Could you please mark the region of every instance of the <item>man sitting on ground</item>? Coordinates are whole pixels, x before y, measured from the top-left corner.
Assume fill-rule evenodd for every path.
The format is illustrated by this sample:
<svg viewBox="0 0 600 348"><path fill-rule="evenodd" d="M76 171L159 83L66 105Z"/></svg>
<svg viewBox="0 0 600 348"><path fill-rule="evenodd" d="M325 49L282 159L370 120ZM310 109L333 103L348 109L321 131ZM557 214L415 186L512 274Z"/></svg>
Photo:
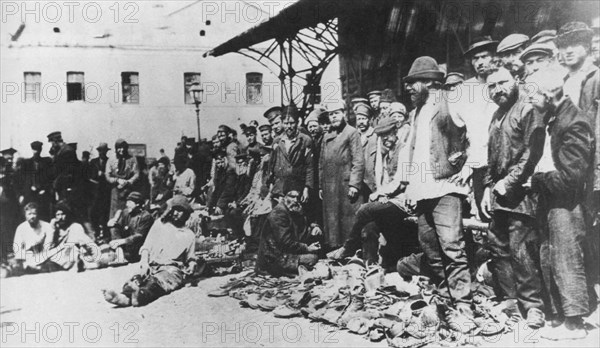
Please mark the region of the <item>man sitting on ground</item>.
<svg viewBox="0 0 600 348"><path fill-rule="evenodd" d="M318 253L321 248L320 243L316 240L322 236L322 229L315 223L308 225L305 217L302 212L302 207L300 201L300 195L299 191L291 190L284 195L278 205L274 207L267 219L267 223L261 235L256 267L258 271L264 271L274 276L296 274L300 265L312 267L318 262Z"/></svg>
<svg viewBox="0 0 600 348"><path fill-rule="evenodd" d="M122 211L118 211L116 215L108 224L111 234L111 240L109 243L110 248L116 251L118 248L122 248L126 260L130 262L139 262L139 251L154 221L152 217L143 207L144 199L140 193L134 191L128 195L126 203L126 209Z"/></svg>
<svg viewBox="0 0 600 348"><path fill-rule="evenodd" d="M192 209L185 196L176 196L172 199L170 211L161 220L157 220L150 230L144 244L140 250L141 261L139 273L126 283L120 293L113 290L103 290L105 300L120 307L133 306L143 306L182 287L186 276L192 274L196 266L195 247L195 234L184 225L190 216Z"/></svg>
<svg viewBox="0 0 600 348"><path fill-rule="evenodd" d="M24 206L24 212L26 220L17 227L14 239L13 247L15 263L11 269L11 275L17 275L27 273L36 273L44 271L37 263L42 259L45 251L50 247L53 240L54 229L49 223L39 219L38 212L39 209L37 203L31 202Z"/></svg>

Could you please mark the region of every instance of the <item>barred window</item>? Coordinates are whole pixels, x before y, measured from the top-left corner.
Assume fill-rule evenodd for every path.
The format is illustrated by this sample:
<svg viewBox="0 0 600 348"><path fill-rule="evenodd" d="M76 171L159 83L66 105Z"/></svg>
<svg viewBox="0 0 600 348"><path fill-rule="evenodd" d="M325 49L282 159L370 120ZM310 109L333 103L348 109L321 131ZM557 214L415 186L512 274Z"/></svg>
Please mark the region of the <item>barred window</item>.
<svg viewBox="0 0 600 348"><path fill-rule="evenodd" d="M135 72L121 72L122 94L122 100L124 104L139 104L139 73Z"/></svg>
<svg viewBox="0 0 600 348"><path fill-rule="evenodd" d="M24 72L24 98L25 102L39 102L41 97L41 72Z"/></svg>
<svg viewBox="0 0 600 348"><path fill-rule="evenodd" d="M251 73L246 73L246 104L262 104L262 88L263 74L259 73Z"/></svg>
<svg viewBox="0 0 600 348"><path fill-rule="evenodd" d="M85 101L84 78L84 72L67 72L67 102L78 101Z"/></svg>

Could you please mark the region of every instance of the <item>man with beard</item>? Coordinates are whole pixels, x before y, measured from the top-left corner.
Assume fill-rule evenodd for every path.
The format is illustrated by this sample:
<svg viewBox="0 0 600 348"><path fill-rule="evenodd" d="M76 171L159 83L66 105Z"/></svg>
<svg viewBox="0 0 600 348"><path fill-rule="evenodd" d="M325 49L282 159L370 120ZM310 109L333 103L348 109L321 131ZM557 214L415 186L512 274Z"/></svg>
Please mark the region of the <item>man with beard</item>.
<svg viewBox="0 0 600 348"><path fill-rule="evenodd" d="M323 131L324 136L325 135L331 132L331 121L329 117L329 113L327 112L323 112L325 113L320 114L318 118L318 122L321 127Z"/></svg>
<svg viewBox="0 0 600 348"><path fill-rule="evenodd" d="M544 121L548 126L548 137L545 144L550 144L550 151L545 151L540 165L547 160L549 165L533 175L531 179L531 189L540 194L540 215L538 219L545 231L541 249L541 264L547 291L551 298L550 311L555 317L554 325L541 335L544 339L557 340L582 339L587 335L582 317L589 313L589 300L584 257L586 230L586 200L590 174L593 170L594 143L593 128L588 118L562 91L563 79L554 71L542 70L532 75L529 81L538 87L534 95L529 97L532 105L544 115Z"/></svg>
<svg viewBox="0 0 600 348"><path fill-rule="evenodd" d="M272 137L275 139L282 135L284 132L284 128L283 124L282 115L283 110L280 106L276 106L269 109L265 112L263 116L267 119L272 129Z"/></svg>
<svg viewBox="0 0 600 348"><path fill-rule="evenodd" d="M13 249L16 263L11 269L11 275L18 275L22 273L35 273L43 271L37 263L43 259L45 253L51 245L53 241L54 229L48 222L40 220L38 213L38 206L36 202L31 202L25 205L24 210L26 220L17 227L13 244Z"/></svg>
<svg viewBox="0 0 600 348"><path fill-rule="evenodd" d="M401 182L401 175L402 169L399 160L400 151L406 144L399 141L396 122L393 118L386 118L373 131L380 140L381 144L377 152L376 175L374 178L375 188L369 198L369 202L361 205L356 214L356 220L349 237L341 248L328 254L328 258L341 259L353 255L357 249L362 248L364 260L373 263L378 263L378 242L380 232L387 242L381 251L384 266L395 266L396 262L401 255L399 250L406 247L409 239L408 228L405 224L404 219L409 216L405 204L403 192L406 187L406 183Z"/></svg>
<svg viewBox="0 0 600 348"><path fill-rule="evenodd" d="M485 190L482 202L482 213L492 220L488 233L488 245L492 258L488 266L498 285L496 292L499 297L507 299L507 308L515 321L520 318L519 307L527 316L527 322L530 327L537 328L544 326L544 304L541 298L541 277L538 265L539 259L539 240L536 226L537 196L527 191L523 186L531 176L543 153L545 127L542 116L529 104L525 93L519 90L519 86L508 70L501 68L488 77L488 87L491 98L499 107L492 118L489 133L488 171L484 180Z"/></svg>
<svg viewBox="0 0 600 348"><path fill-rule="evenodd" d="M457 308L446 313L448 322L465 332L474 328L467 328L473 317L471 306L471 279L465 249L464 232L462 222L462 209L463 201L469 190L462 182L466 178L463 169L466 158L465 129L458 126L457 121L448 110L448 100L441 90L444 73L440 71L436 60L426 56L415 59L404 82L415 108L411 113L411 132L407 144L401 154L400 163L408 163L411 167L403 168L404 181L408 182L406 193L407 204L412 205L416 203L419 242L426 258L430 279L438 286L441 296L449 300L450 305Z"/></svg>
<svg viewBox="0 0 600 348"><path fill-rule="evenodd" d="M510 71L514 78L518 81L523 81L525 76L525 68L522 61L519 58L521 54L529 44L529 38L527 35L515 33L516 34L511 34L506 37L498 44L497 53L501 60L504 67L505 68Z"/></svg>
<svg viewBox="0 0 600 348"><path fill-rule="evenodd" d="M125 208L126 199L128 195L132 190L132 187L140 175L136 158L130 155L128 150L130 145L123 139L118 139L115 143L116 158L112 158L108 160L105 175L108 184L112 186L111 197L111 202L109 216L114 216L117 210L121 210Z"/></svg>
<svg viewBox="0 0 600 348"><path fill-rule="evenodd" d="M144 243L139 252L141 258L139 271L123 287L122 291L108 290L102 290L104 297L106 301L119 307L138 306L143 306L182 287L186 277L193 273L197 263L195 254L196 240L194 233L185 225L193 210L184 196L174 196L169 210L162 219L156 221L152 226Z"/></svg>
<svg viewBox="0 0 600 348"><path fill-rule="evenodd" d="M55 211L55 217L50 223L54 229L54 235L52 243L52 248L44 253L45 261L38 263L42 269L56 269L56 266L63 270L75 269L80 271L86 268L98 268L94 261L94 255L97 256L100 249L86 233L83 226L75 221L73 216L73 212L68 202L61 201L56 204Z"/></svg>
<svg viewBox="0 0 600 348"><path fill-rule="evenodd" d="M355 213L360 206L359 197L359 191L362 185L364 176L364 156L359 134L357 130L346 123L346 107L343 102L338 102L328 106L329 115L332 131L324 136L319 165L320 195L323 201L323 213L325 232L325 242L329 248L339 248L348 237L352 227Z"/></svg>
<svg viewBox="0 0 600 348"><path fill-rule="evenodd" d="M141 193L133 191L128 195L126 203L126 209L117 213L117 215L108 223L110 230L111 237L109 243L110 248L116 251L120 247L123 251L123 255L128 262L139 262L139 251L154 221L152 217L143 207L145 200Z"/></svg>
<svg viewBox="0 0 600 348"><path fill-rule="evenodd" d="M309 198L309 190L313 188L314 176L313 153L312 155L313 146L312 139L307 135L298 131L299 115L293 112L287 113L283 120L285 132L276 140L273 146L273 152L271 156L270 173L267 179L267 185L272 185L271 192L274 199L283 196L284 192L292 190L302 192L301 202L306 203Z"/></svg>
<svg viewBox="0 0 600 348"><path fill-rule="evenodd" d="M47 157L41 157L43 143L37 141L31 142L31 148L34 154L31 158L24 160L19 172L17 173L19 187L18 188L19 202L22 207L31 202L35 202L38 206L36 212L42 220L50 221L52 198L52 160Z"/></svg>
<svg viewBox="0 0 600 348"><path fill-rule="evenodd" d="M252 178L250 175L249 163L250 159L248 155L244 154L236 155L236 178L233 197L233 201L228 204L225 213L225 219L226 223L233 231L235 236L239 239L244 237L244 233L243 226L244 222L243 213L245 207L242 204L242 202L249 192L252 186Z"/></svg>
<svg viewBox="0 0 600 348"><path fill-rule="evenodd" d="M365 199L364 202L368 201L369 195L376 190L375 175L375 163L377 151L378 138L374 131L374 128L370 126L370 113L368 107L360 105L355 108L356 122L356 127L360 134L362 148L363 148L365 170L364 175L363 184L361 188L361 193Z"/></svg>
<svg viewBox="0 0 600 348"><path fill-rule="evenodd" d="M490 100L485 84L487 78L493 67L493 60L498 43L489 37L484 37L475 40L465 54L465 58L469 61L476 74L473 78L466 80L458 89L459 100L454 103L449 103L450 111L458 121L457 125L466 127L466 134L469 142L468 155L469 169L472 169L472 188L479 219L485 222L489 222L483 214L478 210L484 193L483 179L487 170L488 134L489 125L493 114L498 106Z"/></svg>
<svg viewBox="0 0 600 348"><path fill-rule="evenodd" d="M256 266L257 270L267 272L273 276L286 276L297 274L299 265L311 267L318 262L318 252L322 249L318 240L322 234L322 230L316 223L308 224L302 213L302 207L300 203L300 195L298 191L293 190L286 193L276 207L269 213L266 225L261 234Z"/></svg>

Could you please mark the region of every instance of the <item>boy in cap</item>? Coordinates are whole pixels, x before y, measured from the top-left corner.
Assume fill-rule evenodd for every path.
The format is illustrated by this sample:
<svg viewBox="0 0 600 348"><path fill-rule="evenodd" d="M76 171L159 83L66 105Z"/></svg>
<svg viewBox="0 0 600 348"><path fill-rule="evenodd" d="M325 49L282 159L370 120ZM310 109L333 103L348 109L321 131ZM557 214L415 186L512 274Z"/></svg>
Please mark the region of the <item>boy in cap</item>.
<svg viewBox="0 0 600 348"><path fill-rule="evenodd" d="M525 70L522 62L519 58L521 54L529 44L529 38L527 35L514 33L516 34L511 34L506 37L498 44L497 53L506 69L510 71L513 76L521 82L524 78Z"/></svg>
<svg viewBox="0 0 600 348"><path fill-rule="evenodd" d="M154 221L152 217L143 207L145 200L141 193L134 191L128 195L126 203L126 209L117 212L116 216L112 219L107 224L110 229L110 241L108 241L110 248L116 251L119 247L122 249L126 260L129 262L135 262L139 261L139 250L145 239Z"/></svg>
<svg viewBox="0 0 600 348"><path fill-rule="evenodd" d="M194 233L185 225L193 210L184 196L175 196L170 203L170 208L164 216L153 224L144 243L139 252L141 259L139 272L124 285L121 292L113 290L102 290L106 301L119 307L136 306L143 306L182 287L184 283L185 278L193 273L197 263L195 253L196 239Z"/></svg>
<svg viewBox="0 0 600 348"><path fill-rule="evenodd" d="M276 106L269 109L265 112L263 116L267 119L272 128L273 138L277 138L284 132L282 116L283 108L279 106Z"/></svg>

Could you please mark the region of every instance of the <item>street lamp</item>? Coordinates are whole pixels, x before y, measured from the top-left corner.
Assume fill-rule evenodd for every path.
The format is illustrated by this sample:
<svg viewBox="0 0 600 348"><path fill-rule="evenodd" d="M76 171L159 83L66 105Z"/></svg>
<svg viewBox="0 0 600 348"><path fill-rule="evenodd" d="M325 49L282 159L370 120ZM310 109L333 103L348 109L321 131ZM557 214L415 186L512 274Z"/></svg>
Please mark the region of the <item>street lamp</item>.
<svg viewBox="0 0 600 348"><path fill-rule="evenodd" d="M204 90L203 90L198 82L194 82L190 88L189 92L193 100L196 107L197 125L197 130L198 142L199 144L201 140L200 133L200 116L199 118L200 110L200 104L202 103L202 99Z"/></svg>

